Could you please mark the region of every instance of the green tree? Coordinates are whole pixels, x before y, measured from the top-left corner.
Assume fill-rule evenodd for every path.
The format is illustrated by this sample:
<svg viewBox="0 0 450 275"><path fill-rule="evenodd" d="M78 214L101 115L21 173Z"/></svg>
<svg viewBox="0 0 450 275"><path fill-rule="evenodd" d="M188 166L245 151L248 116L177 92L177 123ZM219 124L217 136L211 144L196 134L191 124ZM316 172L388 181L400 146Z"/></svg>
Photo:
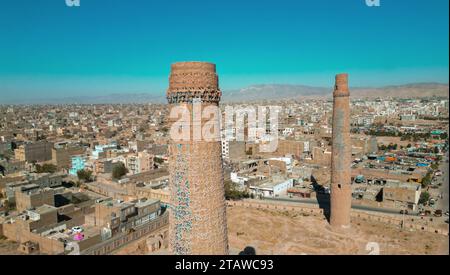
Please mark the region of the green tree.
<svg viewBox="0 0 450 275"><path fill-rule="evenodd" d="M83 169L78 171L77 172L77 176L79 180L86 182L91 182L93 180L92 177L92 171L87 170Z"/></svg>
<svg viewBox="0 0 450 275"><path fill-rule="evenodd" d="M430 171L423 177L422 182L422 188L426 188L431 183L432 179L432 172Z"/></svg>
<svg viewBox="0 0 450 275"><path fill-rule="evenodd" d="M430 168L431 166L431 169L436 170L438 170L439 166L438 163L434 162L435 163L431 164Z"/></svg>
<svg viewBox="0 0 450 275"><path fill-rule="evenodd" d="M228 200L236 200L252 197L245 191L241 191L237 190L236 184L234 183L230 180L224 182L225 192L225 198Z"/></svg>
<svg viewBox="0 0 450 275"><path fill-rule="evenodd" d="M114 179L120 179L120 178L128 173L128 170L123 163L121 163L119 164L113 168L112 175Z"/></svg>
<svg viewBox="0 0 450 275"><path fill-rule="evenodd" d="M5 208L5 210L9 212L10 211L16 210L16 204L13 202L11 202L7 200L7 201L4 202Z"/></svg>
<svg viewBox="0 0 450 275"><path fill-rule="evenodd" d="M430 194L429 193L425 191L426 192L422 192L420 196L419 203L420 204L426 205L428 202L430 198Z"/></svg>
<svg viewBox="0 0 450 275"><path fill-rule="evenodd" d="M42 165L42 166L38 164L35 165L37 174L38 173L55 173L57 171L57 167L55 165L46 163Z"/></svg>
<svg viewBox="0 0 450 275"><path fill-rule="evenodd" d="M438 154L439 152L439 148L438 147L434 147L434 154Z"/></svg>
<svg viewBox="0 0 450 275"><path fill-rule="evenodd" d="M154 157L154 162L156 163L161 164L165 161L163 159L158 157Z"/></svg>

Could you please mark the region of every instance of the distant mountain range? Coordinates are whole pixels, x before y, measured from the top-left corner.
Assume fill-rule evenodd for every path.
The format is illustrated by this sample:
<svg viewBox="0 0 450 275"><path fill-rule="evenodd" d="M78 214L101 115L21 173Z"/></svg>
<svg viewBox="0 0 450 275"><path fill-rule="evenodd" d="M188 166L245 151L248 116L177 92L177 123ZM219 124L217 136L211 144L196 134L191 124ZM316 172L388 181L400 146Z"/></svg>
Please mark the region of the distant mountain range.
<svg viewBox="0 0 450 275"><path fill-rule="evenodd" d="M332 88L315 87L300 85L270 84L270 85L263 84L261 85L254 85L238 90L223 91L223 96L222 101L226 103L235 102L251 102L269 100L287 100L321 98L332 98ZM436 83L419 83L412 84L374 88L356 87L350 88L351 97L358 98L393 97L400 98L423 97L449 97L449 85ZM46 98L24 99L20 101L8 102L2 102L5 104L117 104L146 103L166 103L165 94L154 95L146 93L141 93L127 94L115 94L100 96L66 97L60 98Z"/></svg>
<svg viewBox="0 0 450 275"><path fill-rule="evenodd" d="M289 100L311 98L332 98L332 88L313 87L300 85L281 85L275 84L273 85L255 85L239 90L224 92L224 102L242 102L249 101L272 100L278 99L283 100ZM419 83L417 84L411 84L395 86L388 86L376 88L350 87L350 91L351 97L356 98L396 97L397 98L424 97L449 97L449 84L427 83Z"/></svg>

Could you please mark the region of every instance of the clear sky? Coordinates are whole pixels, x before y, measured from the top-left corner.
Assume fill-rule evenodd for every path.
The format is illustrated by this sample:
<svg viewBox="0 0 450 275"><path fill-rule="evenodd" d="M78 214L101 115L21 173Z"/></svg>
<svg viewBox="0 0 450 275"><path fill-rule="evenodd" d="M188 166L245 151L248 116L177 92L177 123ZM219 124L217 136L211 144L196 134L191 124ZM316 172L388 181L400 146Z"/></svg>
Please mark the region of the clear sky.
<svg viewBox="0 0 450 275"><path fill-rule="evenodd" d="M149 93L160 94L165 91L171 63L178 61L207 61L216 63L223 90L239 88L254 84L277 83L332 86L334 73L349 72L353 86L377 86L418 82L437 82L448 83L449 47L449 0L381 0L381 7L368 7L363 0L105 0L81 0L81 7L67 7L64 0L1 0L0 5L0 102L26 97L60 97L122 93Z"/></svg>

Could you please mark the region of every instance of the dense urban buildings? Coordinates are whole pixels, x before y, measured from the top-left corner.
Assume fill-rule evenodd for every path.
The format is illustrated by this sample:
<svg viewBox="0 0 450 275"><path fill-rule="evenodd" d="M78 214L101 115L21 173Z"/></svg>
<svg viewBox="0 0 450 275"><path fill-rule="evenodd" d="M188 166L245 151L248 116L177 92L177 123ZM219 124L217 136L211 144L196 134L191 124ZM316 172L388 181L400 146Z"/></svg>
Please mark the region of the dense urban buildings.
<svg viewBox="0 0 450 275"><path fill-rule="evenodd" d="M448 129L449 97L361 96L352 90L350 97L332 97L331 88L327 96L271 101L270 105L280 105L277 149L272 152L261 152L260 147L264 140L259 136L254 140L235 140L227 138L243 130L245 136L258 129L246 122L241 130L235 123L230 130L221 122L217 141L188 140L174 141L171 135L171 127L178 119L170 116L171 106L186 106L190 112L196 107L220 106L222 119L227 105L234 108L266 106L268 102L248 101L233 102L227 93L220 94L215 66L208 63L176 63L172 72L168 92L169 105L152 103L132 104L0 105L0 241L9 247L6 251L0 245L0 253L41 254L239 254L248 246L254 247L257 254L366 254L366 242L379 241L381 254L443 253L448 231ZM330 226L325 218L336 213L333 202L339 207L346 206L337 227ZM348 92L345 75L337 75L335 93L341 95ZM344 197L334 200L334 189L338 184L349 188ZM344 120L336 122L335 110L345 110ZM202 118L202 125L208 125L213 115ZM178 232L182 232L180 244L174 244ZM343 225L350 225L350 230L338 231ZM335 145L340 145L343 152L336 154ZM207 235L206 245L196 246ZM188 133L193 137L194 127Z"/></svg>

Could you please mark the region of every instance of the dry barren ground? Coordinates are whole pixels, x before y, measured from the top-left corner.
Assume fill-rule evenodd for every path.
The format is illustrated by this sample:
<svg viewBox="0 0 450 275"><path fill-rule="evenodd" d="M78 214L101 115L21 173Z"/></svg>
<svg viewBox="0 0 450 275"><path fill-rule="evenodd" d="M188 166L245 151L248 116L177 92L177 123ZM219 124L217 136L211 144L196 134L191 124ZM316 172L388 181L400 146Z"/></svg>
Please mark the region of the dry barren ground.
<svg viewBox="0 0 450 275"><path fill-rule="evenodd" d="M227 210L230 253L237 254L246 247L253 247L258 254L368 254L376 248L374 242L378 244L380 254L449 254L448 236L416 231L403 231L397 227L380 223L352 219L352 227L346 232L333 232L323 216L306 216L298 212L282 212L270 210L260 210L251 208L229 207Z"/></svg>
<svg viewBox="0 0 450 275"><path fill-rule="evenodd" d="M17 255L22 254L17 251L17 250L19 246L18 243L13 242L5 239L0 239L0 255Z"/></svg>

